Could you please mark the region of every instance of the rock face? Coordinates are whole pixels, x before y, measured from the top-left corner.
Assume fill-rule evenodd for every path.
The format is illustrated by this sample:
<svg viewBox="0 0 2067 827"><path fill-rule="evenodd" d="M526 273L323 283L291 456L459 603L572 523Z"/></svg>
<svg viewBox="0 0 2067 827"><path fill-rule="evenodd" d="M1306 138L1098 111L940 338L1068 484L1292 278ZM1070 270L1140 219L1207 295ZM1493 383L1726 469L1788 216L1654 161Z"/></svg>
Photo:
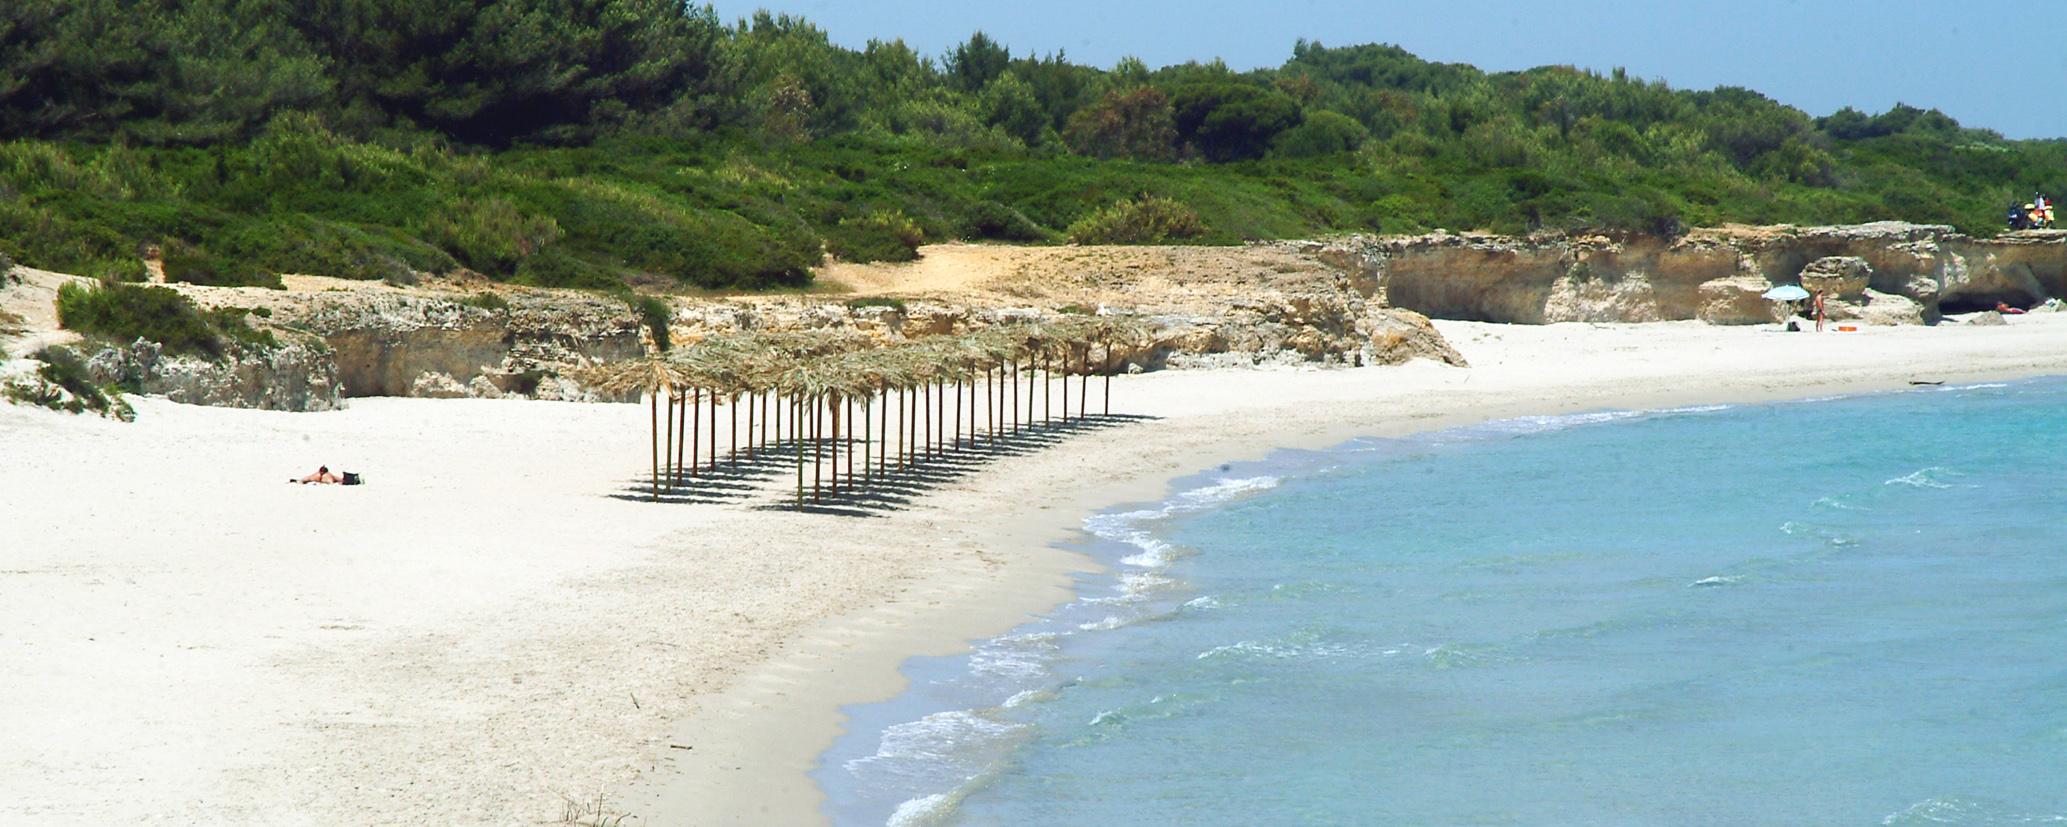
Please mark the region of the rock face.
<svg viewBox="0 0 2067 827"><path fill-rule="evenodd" d="M1155 330L1149 340L1096 351L1094 367L1117 371L1233 365L1397 363L1419 357L1461 365L1463 360L1420 314L1388 307L1364 292L1376 284L1316 257L1313 244L1270 244L1236 249L1237 267L1208 267L1201 260L1212 248L1102 250L1035 248L1044 256L1071 255L1064 279L1014 281L1010 290L941 297L844 299L794 296L672 300L671 335L677 343L750 330L845 330L894 341L1083 313L1122 313L1143 319ZM623 300L581 293L502 287L489 299L477 292L433 286L405 290L317 279L328 286L269 304L274 323L320 336L333 351L343 396L514 397L596 401L600 396L559 373L566 366L631 358L642 352L640 320ZM214 289L192 291L212 304L235 305L265 297Z"/></svg>
<svg viewBox="0 0 2067 827"><path fill-rule="evenodd" d="M1358 275L1359 289L1378 302L1442 318L1534 324L1571 321L1612 322L1699 319L1726 325L1771 322L1773 310L1756 296L1776 284L1812 283L1856 307L1861 318L1896 319L1935 322L1940 314L1992 308L1999 301L2023 308L2067 293L2067 231L2026 231L1989 239L1974 239L1946 226L1885 223L1831 227L1729 227L1697 231L1678 238L1540 235L1523 237L1439 233L1409 237L1356 237L1330 242L1325 253ZM1868 290L1904 300L1875 310Z"/></svg>
<svg viewBox="0 0 2067 827"><path fill-rule="evenodd" d="M511 294L502 308L469 305L464 294L445 296L403 294L398 292L318 294L306 304L284 309L283 320L321 336L334 352L345 396L434 396L533 395L541 378L558 365L627 358L641 353L638 321L623 302L571 292Z"/></svg>
<svg viewBox="0 0 2067 827"><path fill-rule="evenodd" d="M1812 292L1823 292L1827 298L1855 300L1862 298L1870 282L1871 269L1865 259L1854 256L1828 256L1814 261L1805 266L1799 276L1798 281L1803 288Z"/></svg>
<svg viewBox="0 0 2067 827"><path fill-rule="evenodd" d="M219 362L163 353L160 345L140 339L127 346L103 348L89 359L86 366L96 382L135 388L145 394L164 396L172 401L204 405L290 411L326 411L340 407L343 393L332 352L319 344L293 343L270 349L236 348Z"/></svg>

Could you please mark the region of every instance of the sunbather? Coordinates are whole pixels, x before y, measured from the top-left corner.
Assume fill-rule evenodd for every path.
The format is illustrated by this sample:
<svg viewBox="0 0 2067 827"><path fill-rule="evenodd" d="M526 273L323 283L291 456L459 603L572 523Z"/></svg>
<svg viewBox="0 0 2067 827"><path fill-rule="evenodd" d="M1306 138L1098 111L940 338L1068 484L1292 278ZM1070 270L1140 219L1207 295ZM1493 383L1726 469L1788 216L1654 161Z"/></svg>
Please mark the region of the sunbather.
<svg viewBox="0 0 2067 827"><path fill-rule="evenodd" d="M289 480L293 482L298 482L302 484L342 484L345 480L343 476L331 473L327 466L320 466L316 472L297 480Z"/></svg>

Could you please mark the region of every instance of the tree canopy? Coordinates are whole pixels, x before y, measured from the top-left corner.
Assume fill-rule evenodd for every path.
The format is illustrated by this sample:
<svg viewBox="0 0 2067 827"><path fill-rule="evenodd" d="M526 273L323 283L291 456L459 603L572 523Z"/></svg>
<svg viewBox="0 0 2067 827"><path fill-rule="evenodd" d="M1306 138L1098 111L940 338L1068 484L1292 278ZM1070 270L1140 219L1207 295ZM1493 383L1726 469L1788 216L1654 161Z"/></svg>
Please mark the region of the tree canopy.
<svg viewBox="0 0 2067 827"><path fill-rule="evenodd" d="M1219 62L1091 67L1058 55L1022 54L980 32L935 58L893 39L845 49L805 19L763 12L728 24L708 6L674 0L21 0L0 5L0 252L39 266L133 277L137 247L161 244L176 278L262 284L282 270L376 277L458 266L542 284L764 286L802 283L821 255L904 258L919 239L1063 240L1078 223L1158 198L1194 212L1203 243L1345 231L1664 229L1726 221L1824 223L1903 218L1993 232L2004 204L2067 189L2067 141L2012 141L1915 106L1814 117L1747 89L1679 90L1657 81L1557 67L1498 73L1423 60L1395 46L1297 43L1281 66L1237 72Z"/></svg>

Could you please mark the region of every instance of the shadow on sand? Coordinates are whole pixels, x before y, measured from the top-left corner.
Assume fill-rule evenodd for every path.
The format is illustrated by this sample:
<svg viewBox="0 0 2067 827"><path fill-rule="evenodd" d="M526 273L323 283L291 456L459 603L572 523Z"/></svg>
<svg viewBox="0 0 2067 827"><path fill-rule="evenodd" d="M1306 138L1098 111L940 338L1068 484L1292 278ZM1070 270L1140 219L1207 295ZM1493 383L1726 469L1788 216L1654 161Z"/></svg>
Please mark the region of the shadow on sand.
<svg viewBox="0 0 2067 827"><path fill-rule="evenodd" d="M1037 452L1072 436L1157 418L1142 415L1098 414L1083 418L1029 424L994 435L963 436L959 443L934 445L915 456L880 456L873 441L784 441L756 448L750 456L744 452L662 481L657 494L650 478L644 475L628 481L612 498L629 501L687 504L750 503L750 509L872 518L909 507L916 499L1004 459ZM831 473L835 446L841 471L836 482Z"/></svg>

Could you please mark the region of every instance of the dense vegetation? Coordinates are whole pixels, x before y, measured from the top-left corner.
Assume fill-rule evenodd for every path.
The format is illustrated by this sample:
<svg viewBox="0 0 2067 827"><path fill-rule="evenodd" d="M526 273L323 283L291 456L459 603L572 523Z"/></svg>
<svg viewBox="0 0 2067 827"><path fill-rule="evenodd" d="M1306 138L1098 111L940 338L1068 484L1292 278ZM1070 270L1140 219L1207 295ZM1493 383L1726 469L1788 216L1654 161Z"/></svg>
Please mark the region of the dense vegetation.
<svg viewBox="0 0 2067 827"><path fill-rule="evenodd" d="M93 338L124 344L143 338L163 346L168 352L218 358L236 344L270 348L278 345L270 332L251 328L245 317L248 311L238 308L202 309L181 294L168 288L108 281L92 288L69 282L59 288L56 305L61 326Z"/></svg>
<svg viewBox="0 0 2067 827"><path fill-rule="evenodd" d="M272 284L280 271L401 280L458 267L543 285L750 288L802 285L824 252L859 260L908 258L922 239L1230 242L1341 231L1608 229L1667 231L1725 221L1826 223L1898 218L1993 232L2004 206L2037 190L2067 191L2067 141L2011 141L1914 107L1815 118L1746 90L1676 91L1661 83L1554 67L1504 74L1423 61L1395 47L1298 45L1282 67L1241 73L1214 62L1152 69L1131 59L1107 70L1011 51L981 34L934 60L896 41L842 49L804 20L763 14L728 26L706 7L665 0L14 0L0 8L0 251L33 266L135 280L142 247L158 245L172 278L205 283Z"/></svg>

